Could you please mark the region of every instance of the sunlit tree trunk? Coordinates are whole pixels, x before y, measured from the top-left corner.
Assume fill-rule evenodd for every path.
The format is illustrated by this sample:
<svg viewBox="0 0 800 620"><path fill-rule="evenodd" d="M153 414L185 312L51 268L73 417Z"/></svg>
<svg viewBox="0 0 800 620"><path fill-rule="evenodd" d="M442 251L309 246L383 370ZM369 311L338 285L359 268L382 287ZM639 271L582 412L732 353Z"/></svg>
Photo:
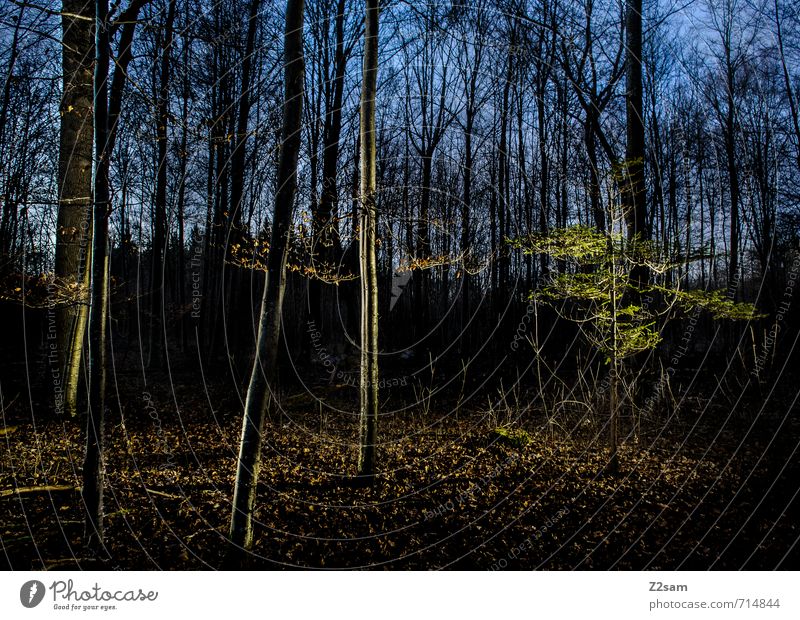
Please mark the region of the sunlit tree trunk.
<svg viewBox="0 0 800 620"><path fill-rule="evenodd" d="M92 38L92 23L95 11L94 3L84 0L63 0L62 39L63 93L59 112L61 125L59 153L58 181L59 203L57 219L55 274L66 283L75 282L86 285L88 281L89 249L91 229L89 220L92 189L92 138L93 122L92 99L93 95L92 66L94 59L94 42ZM82 351L88 313L84 299L81 304L67 304L57 309L57 347L59 354L59 368L64 384L64 411L71 416L76 414Z"/></svg>
<svg viewBox="0 0 800 620"><path fill-rule="evenodd" d="M360 107L360 119L361 153L360 158L361 184L359 240L361 276L361 362L360 385L360 452L358 466L358 476L373 476L375 472L378 412L378 289L375 246L376 240L376 156L375 113L377 84L378 52L379 0L366 0L365 43L363 63L363 77Z"/></svg>
<svg viewBox="0 0 800 620"><path fill-rule="evenodd" d="M94 130L95 158L93 224L94 228L91 269L91 304L89 314L89 407L87 423L87 440L83 470L82 498L86 507L86 525L87 545L93 549L99 549L103 541L103 482L104 474L103 449L106 367L106 342L108 287L107 276L109 200L108 105L108 93L107 82L110 62L108 8L107 0L96 0L96 58L94 76Z"/></svg>
<svg viewBox="0 0 800 620"><path fill-rule="evenodd" d="M89 307L88 300L83 300L79 306L73 322L74 330L70 341L65 344L69 345L67 364L64 381L64 398L63 403L65 413L71 416L76 416L82 365L84 343L89 314ZM83 291L87 294L90 289L91 272L89 268L91 264L91 247L85 251L80 274ZM89 226L86 240L87 246L91 236L91 228Z"/></svg>
<svg viewBox="0 0 800 620"><path fill-rule="evenodd" d="M139 9L148 0L134 0L118 19L122 26L114 74L109 93L108 82L110 59L110 43L107 0L96 0L95 68L93 81L94 101L94 145L95 159L94 174L93 233L91 255L90 305L88 315L89 337L89 400L86 441L83 469L82 499L86 510L86 530L87 546L94 551L99 550L103 542L104 436L108 309L108 278L110 195L109 187L110 157L114 147L117 121L120 115L122 96L127 78L127 68L132 56L132 43Z"/></svg>
<svg viewBox="0 0 800 620"><path fill-rule="evenodd" d="M609 459L606 470L613 475L617 474L619 470L618 441L619 373L619 358L618 354L620 345L618 329L618 315L617 266L614 254L613 242L609 235L608 244L610 263L610 275L611 279L609 311L611 320L612 340L610 357L609 414L609 431L608 435L609 447Z"/></svg>
<svg viewBox="0 0 800 620"><path fill-rule="evenodd" d="M262 440L268 409L276 388L277 366L281 320L286 278L286 265L292 213L297 187L297 166L300 147L304 84L303 21L305 0L289 0L286 9L284 41L284 83L283 126L277 178L277 187L267 268L267 274L260 315L255 358L246 397L230 528L230 541L238 547L249 549L253 542L252 512L255 502L260 463Z"/></svg>

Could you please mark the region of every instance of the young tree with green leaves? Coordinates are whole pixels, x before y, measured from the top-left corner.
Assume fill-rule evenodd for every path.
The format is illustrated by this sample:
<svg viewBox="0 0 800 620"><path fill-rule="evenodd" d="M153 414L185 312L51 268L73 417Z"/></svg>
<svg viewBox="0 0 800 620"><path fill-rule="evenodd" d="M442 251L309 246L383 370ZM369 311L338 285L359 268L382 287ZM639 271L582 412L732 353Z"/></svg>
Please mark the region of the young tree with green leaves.
<svg viewBox="0 0 800 620"><path fill-rule="evenodd" d="M530 254L546 254L568 266L563 272L552 274L548 283L530 296L550 306L563 318L578 324L582 333L592 347L603 356L608 368L608 442L610 455L607 467L607 473L616 473L619 469L618 446L618 425L619 411L624 400L620 398L621 377L625 361L638 354L654 350L661 341L661 332L667 321L683 312L699 309L709 312L716 319L745 320L755 318L755 309L751 304L737 303L726 297L724 291L685 290L675 287L658 284L659 276L678 266L659 256L654 244L631 238L621 230L621 223L612 221L608 231L604 232L591 227L579 226L557 229L548 234L534 234L524 238L513 240L512 244ZM654 276L651 282L643 284L634 275L644 269Z"/></svg>

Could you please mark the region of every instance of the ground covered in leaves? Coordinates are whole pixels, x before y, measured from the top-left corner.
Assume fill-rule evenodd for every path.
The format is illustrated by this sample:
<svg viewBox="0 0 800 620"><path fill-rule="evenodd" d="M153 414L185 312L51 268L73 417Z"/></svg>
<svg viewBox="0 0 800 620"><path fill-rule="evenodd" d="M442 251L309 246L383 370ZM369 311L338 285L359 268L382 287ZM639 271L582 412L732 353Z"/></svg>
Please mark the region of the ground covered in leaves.
<svg viewBox="0 0 800 620"><path fill-rule="evenodd" d="M798 506L800 420L791 407L765 408L688 400L675 416L653 416L622 448L619 475L603 474L608 455L596 429L586 421L566 430L550 427L534 412L525 412L502 424L481 410L449 409L447 415L399 413L381 418L380 474L372 487L354 485L356 421L346 398L340 413L320 414L316 401L301 395L286 398L287 416L268 430L258 493L254 554L237 561L241 567L531 569L759 569L796 567L800 558ZM0 565L17 569L200 569L224 567L240 419L236 398L205 396L189 384L169 392L143 391L132 377L117 376L117 390L107 428L106 557L89 557L82 547L82 515L79 492L84 422L44 415L34 417L22 407L4 406L0 433Z"/></svg>

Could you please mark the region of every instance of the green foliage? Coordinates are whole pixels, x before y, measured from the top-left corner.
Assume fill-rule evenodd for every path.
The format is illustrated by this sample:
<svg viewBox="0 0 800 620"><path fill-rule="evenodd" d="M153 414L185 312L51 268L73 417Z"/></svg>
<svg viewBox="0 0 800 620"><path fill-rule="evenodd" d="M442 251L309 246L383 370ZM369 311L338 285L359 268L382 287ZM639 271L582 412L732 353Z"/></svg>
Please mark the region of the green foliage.
<svg viewBox="0 0 800 620"><path fill-rule="evenodd" d="M608 241L607 237L593 228L582 226L575 226L570 228L557 229L548 234L534 233L525 238L513 239L508 242L514 247L520 248L527 254L547 254L557 259L562 260L572 259L586 264L600 262L608 251Z"/></svg>
<svg viewBox="0 0 800 620"><path fill-rule="evenodd" d="M607 264L610 259L633 264L645 265L652 269L658 270L660 257L655 245L649 241L638 241L635 245L622 234L602 232L593 227L576 225L565 228L555 229L547 233L534 233L524 237L506 240L512 247L519 248L526 254L546 254L556 259L568 262L583 267Z"/></svg>
<svg viewBox="0 0 800 620"><path fill-rule="evenodd" d="M636 268L645 268L652 274L664 273L673 266L661 258L655 244L639 241L633 243L620 233L606 233L584 225L555 230L548 234L535 234L508 241L527 254L546 254L566 264L566 269L551 276L549 283L541 289L531 294L531 298L549 305L563 317L580 324L589 342L602 353L610 363L655 348L661 340L658 320L677 308L686 311L698 308L710 313L715 319L748 320L758 317L752 304L736 303L727 298L724 291L687 291L654 284L640 285L630 277Z"/></svg>
<svg viewBox="0 0 800 620"><path fill-rule="evenodd" d="M660 340L656 319L657 315L648 305L640 301L645 291L635 288L629 276L630 271L638 265L650 266L654 260L651 244L639 243L635 248L620 234L604 233L590 227L576 226L557 230L547 235L534 235L515 241L515 245L527 253L545 253L567 264L568 269L551 277L549 284L531 296L555 309L560 315L581 325L587 338L609 361L618 360L655 347Z"/></svg>
<svg viewBox="0 0 800 620"><path fill-rule="evenodd" d="M710 314L714 319L741 320L751 320L764 317L768 315L757 313L755 307L751 304L731 301L724 290L707 291L701 290L693 290L691 291L670 291L677 294L677 304L687 310L699 307Z"/></svg>
<svg viewBox="0 0 800 620"><path fill-rule="evenodd" d="M506 427L497 427L490 432L497 442L517 449L521 449L531 443L532 439L529 433L522 429Z"/></svg>

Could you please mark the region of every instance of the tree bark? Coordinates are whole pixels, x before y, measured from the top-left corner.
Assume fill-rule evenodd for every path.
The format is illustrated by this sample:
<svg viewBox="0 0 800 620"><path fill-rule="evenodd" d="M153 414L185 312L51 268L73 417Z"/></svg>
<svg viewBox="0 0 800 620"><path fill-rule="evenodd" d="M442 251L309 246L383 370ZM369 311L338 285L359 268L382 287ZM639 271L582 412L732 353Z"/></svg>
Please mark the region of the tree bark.
<svg viewBox="0 0 800 620"><path fill-rule="evenodd" d="M160 79L158 95L156 130L158 158L154 216L155 231L152 252L152 261L150 324L150 365L161 365L165 360L165 338L164 327L161 320L164 314L165 260L167 241L167 203L168 157L169 91L171 58L173 38L173 27L176 11L176 0L170 0L166 19L161 62Z"/></svg>
<svg viewBox="0 0 800 620"><path fill-rule="evenodd" d="M599 169L594 122L589 117L592 112L587 110L587 119L585 123L584 132L585 149L587 153L589 168L589 189L591 209L595 227L599 232L604 232L606 228L605 213L601 198Z"/></svg>
<svg viewBox="0 0 800 620"><path fill-rule="evenodd" d="M465 339L468 346L469 340L468 336L464 331L469 322L470 316L470 291L471 277L469 273L471 262L470 257L471 249L470 218L471 212L473 160L472 134L473 130L475 113L474 107L475 95L474 91L475 77L473 76L470 81L466 114L466 123L464 129L464 163L463 194L460 213L461 227L460 248L463 274L461 300L461 326L462 330L461 337Z"/></svg>
<svg viewBox="0 0 800 620"><path fill-rule="evenodd" d="M241 244L243 237L242 214L245 210L243 203L249 119L251 108L252 69L255 55L261 0L252 0L249 7L248 22L244 56L242 63L242 72L235 140L231 161L231 203L232 213L227 223L226 246L226 256L233 258L233 248ZM245 329L250 313L242 313L243 305L239 297L242 280L242 269L238 267L228 267L230 274L228 280L226 297L227 301L226 315L230 346L236 360L250 331Z"/></svg>
<svg viewBox="0 0 800 620"><path fill-rule="evenodd" d="M229 535L233 544L239 548L250 549L253 542L252 515L260 466L262 436L270 404L276 386L278 353L282 310L286 278L286 268L292 212L297 186L297 166L301 140L301 129L305 74L303 44L304 0L289 0L286 7L284 42L285 76L282 137L277 178L277 187L267 268L267 274L260 316L255 358L246 397Z"/></svg>
<svg viewBox="0 0 800 620"><path fill-rule="evenodd" d="M738 289L739 253L739 230L740 192L739 173L736 160L736 135L735 104L733 95L734 81L732 68L729 63L728 68L727 108L723 133L727 170L729 178L730 216L729 241L729 249L730 255L728 273L728 286L735 296Z"/></svg>
<svg viewBox="0 0 800 620"><path fill-rule="evenodd" d="M781 65L781 70L792 122L792 126L795 136L796 160L799 171L800 169L800 115L795 97L794 89L787 65L784 49L784 43L782 21L780 13L780 5L779 0L774 0L776 33Z"/></svg>
<svg viewBox="0 0 800 620"><path fill-rule="evenodd" d="M645 140L643 116L642 45L642 0L626 0L626 28L627 32L626 65L626 156L622 172L622 184L623 205L627 227L628 237L634 244L648 239L646 216L646 195L644 177ZM640 269L635 276L639 282L644 280L648 274Z"/></svg>
<svg viewBox="0 0 800 620"><path fill-rule="evenodd" d="M258 24L258 16L261 0L252 0L250 4L245 52L242 64L242 80L237 121L237 126L234 149L231 158L231 205L233 209L232 227L241 227L242 201L244 191L244 182L246 149L251 102L251 81L252 68ZM231 234L237 234L234 230Z"/></svg>
<svg viewBox="0 0 800 620"><path fill-rule="evenodd" d="M498 225L498 254L496 258L498 265L498 290L494 300L493 309L496 316L500 316L503 305L508 302L506 294L509 277L509 253L506 242L509 225L507 220L510 216L508 211L509 205L509 164L508 141L511 85L514 77L514 52L516 45L516 31L512 28L511 35L511 42L507 56L500 112L500 132L498 150L497 219Z"/></svg>
<svg viewBox="0 0 800 620"><path fill-rule="evenodd" d="M89 400L86 443L83 470L82 498L86 511L85 529L87 546L92 551L99 551L103 543L104 437L108 309L108 229L110 210L109 176L110 170L110 156L113 151L124 86L127 78L127 67L132 55L132 41L139 9L148 0L134 0L118 19L123 25L120 37L117 64L109 94L108 81L110 58L110 25L108 21L108 0L96 0L95 63L93 83L94 101L94 150L95 156L93 218L93 233L91 255L90 305L88 314L89 334Z"/></svg>
<svg viewBox="0 0 800 620"><path fill-rule="evenodd" d="M360 122L361 150L360 163L361 181L359 241L361 276L361 362L360 385L360 451L357 475L371 478L375 474L378 413L378 290L375 247L377 210L375 197L376 185L376 156L375 113L377 84L378 54L379 0L366 0L365 41L363 64L363 79L360 106Z"/></svg>
<svg viewBox="0 0 800 620"><path fill-rule="evenodd" d="M86 530L87 546L94 551L99 551L103 542L103 486L104 472L103 441L105 409L107 298L108 234L109 205L108 98L107 82L110 60L110 43L107 0L96 0L96 57L94 75L94 137L96 166L94 175L93 238L91 270L91 302L89 314L89 407L87 421L87 439L83 469L82 498L86 508Z"/></svg>
<svg viewBox="0 0 800 620"><path fill-rule="evenodd" d="M186 266L185 243L185 218L187 171L189 159L188 148L188 142L189 102L191 95L190 74L189 76L191 42L188 36L184 34L183 39L182 62L183 67L182 84L182 105L181 128L179 184L176 209L177 213L178 236L177 287L179 305L181 309L180 335L181 351L185 353L187 346L187 335L189 314L186 307ZM187 25L190 21L190 9L187 2L184 19Z"/></svg>
<svg viewBox="0 0 800 620"><path fill-rule="evenodd" d="M92 33L95 8L94 3L83 0L63 0L62 39L63 92L60 108L61 127L59 151L58 180L59 201L57 220L55 274L64 283L86 284L85 273L89 266L88 246L91 242L90 215L92 187L92 171L93 89L92 76L95 46ZM59 355L59 369L64 385L64 411L70 415L76 415L80 362L88 312L85 308L85 299L80 302L62 306L57 309L57 347ZM81 286L82 294L87 289Z"/></svg>
<svg viewBox="0 0 800 620"><path fill-rule="evenodd" d="M321 85L321 90L333 90L325 94L326 108L323 134L322 161L322 186L319 204L313 214L313 228L312 251L314 257L320 261L320 268L324 271L337 265L341 257L341 247L337 228L333 219L338 201L338 187L337 182L342 122L342 111L344 92L344 83L347 63L352 47L345 48L344 22L346 6L345 0L337 0L334 25L335 33L334 71L332 86L328 86L328 74L325 75L325 84ZM312 319L321 328L326 326L324 306L327 299L324 293L325 285L321 279L312 278L309 284L309 306ZM328 37L327 27L324 35Z"/></svg>

